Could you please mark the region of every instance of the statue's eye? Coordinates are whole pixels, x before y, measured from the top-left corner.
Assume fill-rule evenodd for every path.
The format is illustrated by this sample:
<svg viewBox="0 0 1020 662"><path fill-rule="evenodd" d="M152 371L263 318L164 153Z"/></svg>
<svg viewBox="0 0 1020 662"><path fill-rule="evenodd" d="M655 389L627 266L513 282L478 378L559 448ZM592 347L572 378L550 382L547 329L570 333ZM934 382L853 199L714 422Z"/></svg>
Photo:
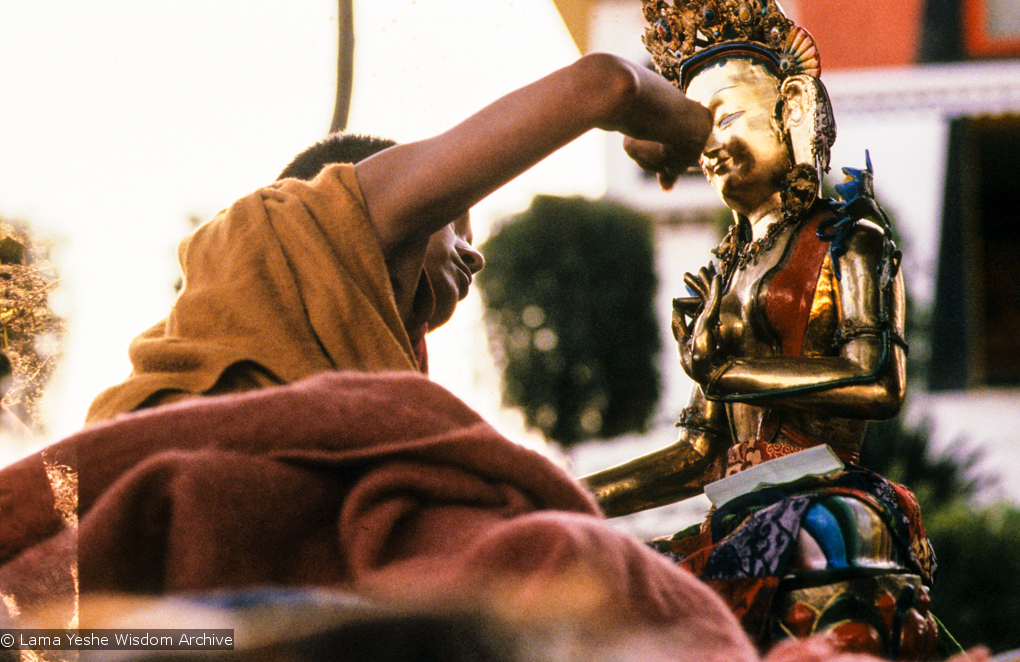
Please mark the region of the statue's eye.
<svg viewBox="0 0 1020 662"><path fill-rule="evenodd" d="M721 118L718 124L719 128L726 128L734 122L740 117L744 114L744 110L728 114Z"/></svg>

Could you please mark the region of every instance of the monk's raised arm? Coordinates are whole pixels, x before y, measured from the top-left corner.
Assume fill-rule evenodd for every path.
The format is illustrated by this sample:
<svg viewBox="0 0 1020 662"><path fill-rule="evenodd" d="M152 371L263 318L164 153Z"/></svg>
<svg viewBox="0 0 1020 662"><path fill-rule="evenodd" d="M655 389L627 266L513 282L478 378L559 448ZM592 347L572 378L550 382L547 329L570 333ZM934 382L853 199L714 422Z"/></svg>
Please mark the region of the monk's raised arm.
<svg viewBox="0 0 1020 662"><path fill-rule="evenodd" d="M470 207L553 152L595 127L620 132L630 137L664 143L680 162L695 164L710 131L711 117L706 109L689 99L657 73L611 55L592 54L531 84L506 95L449 130L432 138L393 147L357 164L357 174L372 222L376 227L385 254L425 238L468 211Z"/></svg>

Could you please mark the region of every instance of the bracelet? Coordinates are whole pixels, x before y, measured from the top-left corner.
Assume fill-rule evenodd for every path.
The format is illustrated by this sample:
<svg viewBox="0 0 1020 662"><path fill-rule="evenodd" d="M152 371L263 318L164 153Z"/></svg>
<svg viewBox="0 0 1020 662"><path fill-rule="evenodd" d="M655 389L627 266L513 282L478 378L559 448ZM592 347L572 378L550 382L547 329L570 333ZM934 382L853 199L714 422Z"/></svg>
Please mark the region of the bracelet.
<svg viewBox="0 0 1020 662"><path fill-rule="evenodd" d="M704 392L707 398L711 392L715 392L715 387L721 379L725 372L739 363L738 359L730 359L724 364L712 372L708 380L704 386Z"/></svg>
<svg viewBox="0 0 1020 662"><path fill-rule="evenodd" d="M700 410L693 406L689 406L683 409L675 426L681 428L711 436L723 437L727 436L728 431L713 427L710 424L701 414Z"/></svg>
<svg viewBox="0 0 1020 662"><path fill-rule="evenodd" d="M857 338L868 336L886 336L889 340L903 349L905 353L909 353L909 346L899 333L894 330L888 322L880 326L870 326L858 325L848 320L843 322L833 338L832 348L838 348Z"/></svg>

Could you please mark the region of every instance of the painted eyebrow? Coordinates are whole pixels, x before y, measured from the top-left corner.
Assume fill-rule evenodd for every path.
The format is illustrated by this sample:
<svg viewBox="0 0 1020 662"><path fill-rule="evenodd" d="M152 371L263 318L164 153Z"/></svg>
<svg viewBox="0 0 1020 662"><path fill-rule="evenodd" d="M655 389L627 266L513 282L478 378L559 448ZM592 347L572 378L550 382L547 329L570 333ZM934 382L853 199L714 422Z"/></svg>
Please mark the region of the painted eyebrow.
<svg viewBox="0 0 1020 662"><path fill-rule="evenodd" d="M732 85L721 88L714 93L710 99L710 101L723 91L737 87L737 85Z"/></svg>

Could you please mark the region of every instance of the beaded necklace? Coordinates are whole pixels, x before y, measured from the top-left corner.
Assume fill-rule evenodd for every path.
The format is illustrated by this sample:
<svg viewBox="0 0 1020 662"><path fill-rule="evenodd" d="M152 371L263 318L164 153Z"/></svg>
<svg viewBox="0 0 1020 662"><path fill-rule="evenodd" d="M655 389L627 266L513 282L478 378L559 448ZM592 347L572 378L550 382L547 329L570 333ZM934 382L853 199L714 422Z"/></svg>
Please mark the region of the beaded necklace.
<svg viewBox="0 0 1020 662"><path fill-rule="evenodd" d="M781 192L781 217L769 225L764 235L755 241L750 238L751 228L746 218L740 217L729 229L722 243L711 252L719 259L724 281L728 283L734 271L744 269L749 264L757 264L759 258L769 252L775 245L779 236L784 230L802 219L815 201L818 188L818 179L817 170L807 164L798 164L787 175L785 185Z"/></svg>
<svg viewBox="0 0 1020 662"><path fill-rule="evenodd" d="M736 270L742 270L750 264L757 264L759 258L770 252L775 245L781 233L796 221L794 217L785 214L769 225L764 235L757 240L749 240L746 236L749 232L749 228L744 227L747 223L746 219L739 220L730 226L726 236L718 247L711 252L720 260L720 271L726 282Z"/></svg>

